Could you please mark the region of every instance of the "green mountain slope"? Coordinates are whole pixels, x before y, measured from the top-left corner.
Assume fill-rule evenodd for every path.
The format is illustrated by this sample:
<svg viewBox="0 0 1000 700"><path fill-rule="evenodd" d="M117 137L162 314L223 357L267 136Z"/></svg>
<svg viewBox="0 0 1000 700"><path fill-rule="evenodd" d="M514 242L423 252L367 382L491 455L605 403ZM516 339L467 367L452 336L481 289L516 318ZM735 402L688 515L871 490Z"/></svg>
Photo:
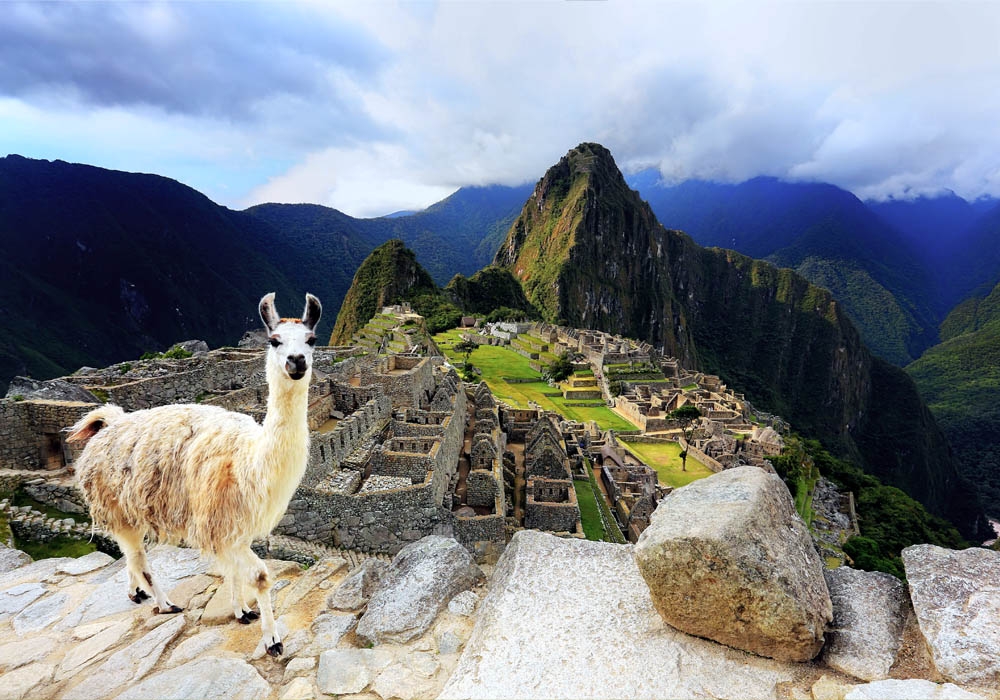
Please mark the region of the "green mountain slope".
<svg viewBox="0 0 1000 700"><path fill-rule="evenodd" d="M100 366L137 357L147 350L160 350L185 338L201 338L214 345L234 344L246 329L257 326L256 307L262 293L277 291L280 307L298 313L305 290L326 297L329 289L317 286L303 288L282 266L305 257L288 248L275 232L215 204L196 191L163 177L118 172L60 162L34 161L10 155L0 160L0 242L5 250L0 272L0 307L4 310L6 343L0 347L0 383L4 387L12 375L27 373L42 378L72 372L83 364Z"/></svg>
<svg viewBox="0 0 1000 700"><path fill-rule="evenodd" d="M361 264L354 275L352 284L344 298L330 340L331 345L348 345L353 335L365 325L382 307L428 295L441 296L439 291L428 273L417 263L414 253L406 247L401 240L393 239L376 248Z"/></svg>
<svg viewBox="0 0 1000 700"><path fill-rule="evenodd" d="M645 202L628 187L608 151L597 144L581 144L550 169L538 183L494 260L521 280L526 295L547 320L620 333L650 341L688 364L719 374L756 404L787 417L802 432L816 436L839 454L852 457L885 482L904 489L937 513L946 514L968 535L982 522L974 496L956 471L946 441L905 373L870 354L840 305L827 290L812 285L797 273L726 250L701 248L686 235L662 228Z"/></svg>
<svg viewBox="0 0 1000 700"><path fill-rule="evenodd" d="M941 332L946 341L930 349L907 369L952 444L960 471L978 487L988 514L1000 517L1000 403L996 400L1000 393L1000 284L985 299L969 299L960 305L943 321Z"/></svg>
<svg viewBox="0 0 1000 700"><path fill-rule="evenodd" d="M933 280L920 247L882 220L853 194L829 184L782 181L762 176L736 185L691 180L675 185L664 185L656 171L641 171L630 178L664 226L682 229L701 245L726 247L797 271L813 283L830 289L854 322L867 346L878 356L903 366L937 341Z"/></svg>

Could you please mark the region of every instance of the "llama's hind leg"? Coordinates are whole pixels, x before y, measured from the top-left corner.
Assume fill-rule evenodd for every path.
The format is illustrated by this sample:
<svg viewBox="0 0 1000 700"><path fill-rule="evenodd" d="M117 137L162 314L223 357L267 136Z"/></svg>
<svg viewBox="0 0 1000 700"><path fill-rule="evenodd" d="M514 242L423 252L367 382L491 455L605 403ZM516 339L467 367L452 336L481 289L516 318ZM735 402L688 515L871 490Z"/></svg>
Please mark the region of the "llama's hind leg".
<svg viewBox="0 0 1000 700"><path fill-rule="evenodd" d="M113 535L126 559L126 568L128 576L128 598L138 604L150 599L152 591L150 586L142 575L142 569L146 561L144 552L143 535L134 529L124 529L113 532Z"/></svg>
<svg viewBox="0 0 1000 700"><path fill-rule="evenodd" d="M264 648L269 655L276 657L283 653L283 645L276 626L271 602L270 591L273 584L273 580L265 564L250 548L246 547L242 558L246 564L244 568L244 580L249 581L255 590L260 614L262 630L262 639Z"/></svg>
<svg viewBox="0 0 1000 700"><path fill-rule="evenodd" d="M240 562L240 556L231 550L219 556L219 561L225 578L230 587L232 608L235 619L242 624L248 624L259 618L259 614L253 610L247 600L246 593L246 582Z"/></svg>
<svg viewBox="0 0 1000 700"><path fill-rule="evenodd" d="M183 609L169 601L165 593L154 579L146 556L142 533L134 529L124 529L115 533L115 537L126 558L129 577L129 597L135 602L140 602L149 598L151 593L156 602L154 609L154 614L165 613L180 613Z"/></svg>

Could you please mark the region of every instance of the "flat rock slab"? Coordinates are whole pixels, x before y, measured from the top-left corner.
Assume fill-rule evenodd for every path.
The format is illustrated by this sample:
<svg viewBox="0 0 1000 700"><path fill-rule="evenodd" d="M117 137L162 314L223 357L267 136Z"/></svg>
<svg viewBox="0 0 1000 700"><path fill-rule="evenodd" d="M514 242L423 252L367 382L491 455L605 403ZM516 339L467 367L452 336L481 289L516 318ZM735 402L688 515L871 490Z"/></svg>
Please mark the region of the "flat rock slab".
<svg viewBox="0 0 1000 700"><path fill-rule="evenodd" d="M188 700L195 697L201 700L257 700L268 697L271 693L271 687L254 668L242 660L229 658L209 658L191 662L149 677L117 696L117 700L147 700L151 698L162 700Z"/></svg>
<svg viewBox="0 0 1000 700"><path fill-rule="evenodd" d="M823 660L829 667L863 680L873 681L887 678L902 643L903 630L909 606L905 585L898 579L886 573L861 571L845 567L824 572L833 604L834 620L827 633L827 641L823 650Z"/></svg>
<svg viewBox="0 0 1000 700"><path fill-rule="evenodd" d="M683 634L665 624L655 608L648 589L636 566L630 546L558 538L541 532L528 530L517 533L497 564L488 595L481 601L476 625L458 663L441 694L440 698L657 698L680 697L723 698L774 698L777 684L796 680L803 667L766 659Z"/></svg>
<svg viewBox="0 0 1000 700"><path fill-rule="evenodd" d="M122 567L99 585L72 614L68 615L59 627L65 629L90 622L106 616L135 610L137 605L127 598L127 584L128 578L126 570ZM147 557L154 577L162 588L170 595L172 589L187 578L208 572L212 561L206 557L201 557L197 550L166 545L158 545L149 550ZM154 603L146 603L150 608Z"/></svg>
<svg viewBox="0 0 1000 700"><path fill-rule="evenodd" d="M63 609L69 600L69 596L63 592L56 592L43 597L28 606L12 619L12 623L15 633L20 637L42 629L51 624L61 617Z"/></svg>
<svg viewBox="0 0 1000 700"><path fill-rule="evenodd" d="M371 684L382 670L389 666L393 659L391 652L380 649L334 649L324 652L320 657L316 682L319 689L326 694L338 695L362 693Z"/></svg>
<svg viewBox="0 0 1000 700"><path fill-rule="evenodd" d="M482 574L467 550L454 539L431 535L404 547L394 558L381 585L371 597L366 611L359 621L357 628L358 635L377 644L388 642L404 643L423 634L454 595L469 588L482 578Z"/></svg>
<svg viewBox="0 0 1000 700"><path fill-rule="evenodd" d="M955 551L931 545L914 545L903 550L902 557L915 613L921 631L929 646L935 666L944 677L958 684L1000 688L1000 552L977 548Z"/></svg>
<svg viewBox="0 0 1000 700"><path fill-rule="evenodd" d="M159 659L165 648L184 628L186 621L182 615L176 615L146 634L140 639L114 654L106 661L88 674L86 678L62 696L63 700L97 700L107 697L124 686L139 680L149 672Z"/></svg>
<svg viewBox="0 0 1000 700"><path fill-rule="evenodd" d="M823 574L823 568L807 528L796 512L786 486L777 476L756 467L746 466L723 471L674 491L661 501L635 547L636 561L658 611L667 623L685 632L768 657L786 661L806 661L815 657L823 646L825 625L832 620L832 605Z"/></svg>
<svg viewBox="0 0 1000 700"><path fill-rule="evenodd" d="M103 552L95 551L81 557L61 563L56 570L59 573L64 573L76 576L86 574L106 566L114 562L114 558Z"/></svg>
<svg viewBox="0 0 1000 700"><path fill-rule="evenodd" d="M923 679L909 679L907 680L884 680L857 686L846 693L843 700L987 700L984 696L969 692L950 683L938 684Z"/></svg>

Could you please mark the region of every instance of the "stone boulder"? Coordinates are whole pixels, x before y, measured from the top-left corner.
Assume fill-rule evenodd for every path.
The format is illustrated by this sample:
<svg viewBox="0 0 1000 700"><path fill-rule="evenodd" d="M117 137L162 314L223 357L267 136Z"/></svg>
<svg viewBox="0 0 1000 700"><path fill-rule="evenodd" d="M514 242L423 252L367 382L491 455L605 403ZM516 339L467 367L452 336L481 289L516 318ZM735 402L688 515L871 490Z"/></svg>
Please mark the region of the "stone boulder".
<svg viewBox="0 0 1000 700"><path fill-rule="evenodd" d="M31 557L26 553L16 549L0 544L0 573L5 573L26 565L32 562Z"/></svg>
<svg viewBox="0 0 1000 700"><path fill-rule="evenodd" d="M174 345L185 351L190 352L194 355L202 355L209 352L209 347L206 341L200 340L188 340Z"/></svg>
<svg viewBox="0 0 1000 700"><path fill-rule="evenodd" d="M19 395L22 399L78 402L100 404L100 400L87 390L74 384L61 379L45 380L38 380L26 377L16 376L11 381L6 395L8 399Z"/></svg>
<svg viewBox="0 0 1000 700"><path fill-rule="evenodd" d="M727 470L674 491L662 500L635 546L636 561L659 613L668 624L688 633L771 658L787 661L808 661L818 654L824 642L824 628L832 619L832 605L823 574L823 566L813 546L808 529L796 513L788 489L777 476L750 465Z"/></svg>
<svg viewBox="0 0 1000 700"><path fill-rule="evenodd" d="M832 668L865 681L886 679L902 643L903 629L909 606L904 583L886 573L861 571L842 566L824 573L833 604L833 623L827 634L827 641L823 651L823 661Z"/></svg>
<svg viewBox="0 0 1000 700"><path fill-rule="evenodd" d="M959 551L923 544L903 549L902 557L914 610L921 631L930 649L935 667L944 677L957 683L995 688L1000 686L1000 552L976 548Z"/></svg>
<svg viewBox="0 0 1000 700"><path fill-rule="evenodd" d="M454 595L473 586L483 576L468 551L453 539L431 534L403 548L394 558L381 585L371 597L365 614L360 618L357 628L357 635L378 644L389 642L404 643L424 633Z"/></svg>
<svg viewBox="0 0 1000 700"><path fill-rule="evenodd" d="M475 626L456 667L439 697L444 699L507 698L778 698L778 688L794 681L802 671L800 665L784 664L684 634L666 625L658 614L628 546L561 538L535 530L518 531L498 562L487 593L479 605Z"/></svg>
<svg viewBox="0 0 1000 700"><path fill-rule="evenodd" d="M370 558L365 560L348 575L328 598L327 603L329 608L341 610L357 610L367 603L373 593L381 582L389 568L389 563L374 558Z"/></svg>

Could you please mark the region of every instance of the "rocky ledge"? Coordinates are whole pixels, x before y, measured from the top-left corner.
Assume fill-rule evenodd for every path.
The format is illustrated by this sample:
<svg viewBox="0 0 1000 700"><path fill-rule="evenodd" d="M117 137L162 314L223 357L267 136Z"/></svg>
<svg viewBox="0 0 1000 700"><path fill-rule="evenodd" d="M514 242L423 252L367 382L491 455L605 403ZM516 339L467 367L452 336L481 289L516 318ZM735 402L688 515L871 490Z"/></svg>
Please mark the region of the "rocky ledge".
<svg viewBox="0 0 1000 700"><path fill-rule="evenodd" d="M719 619L690 635L664 623L662 592L648 585L632 547L561 538L531 530L517 533L495 567L478 567L456 541L432 535L406 547L390 562L368 559L352 570L341 557L324 558L308 569L278 559L267 562L274 576L273 602L284 637L285 654L277 659L261 654L258 625L240 626L231 617L228 592L208 561L192 550L166 546L152 548L149 558L155 574L184 613L154 616L151 604L135 605L126 598L124 564L101 553L33 562L13 550L0 551L0 698L266 698L290 700L336 696L369 700L400 698L783 698L829 700L876 698L1000 698L997 660L1000 656L1000 554L985 550L952 551L924 545L903 552L909 586L884 575L840 568L808 583L821 592L819 609L833 608L820 655L807 662L767 658L712 641ZM752 556L714 541L710 528L700 528L697 539L669 522L671 502L683 517L683 500L665 499L658 517L664 547L678 548L685 538L706 557L685 553L693 577L711 584L695 567L750 572L748 585L768 576L789 580L799 575L783 565L797 558L767 539L786 537L798 527L753 527ZM717 498L749 503L747 487L723 480ZM729 611L721 601L715 615L748 614L750 607ZM769 575L768 551L785 553ZM722 520L728 511L717 503L705 511ZM709 508L710 493L687 494ZM645 552L645 568L661 558ZM746 518L744 508L728 508L735 517ZM720 522L718 538L734 536ZM764 494L771 487L752 474ZM810 593L804 603L812 610L816 596ZM691 607L706 604L691 593ZM751 606L762 616L767 605ZM789 587L775 593L784 601Z"/></svg>

